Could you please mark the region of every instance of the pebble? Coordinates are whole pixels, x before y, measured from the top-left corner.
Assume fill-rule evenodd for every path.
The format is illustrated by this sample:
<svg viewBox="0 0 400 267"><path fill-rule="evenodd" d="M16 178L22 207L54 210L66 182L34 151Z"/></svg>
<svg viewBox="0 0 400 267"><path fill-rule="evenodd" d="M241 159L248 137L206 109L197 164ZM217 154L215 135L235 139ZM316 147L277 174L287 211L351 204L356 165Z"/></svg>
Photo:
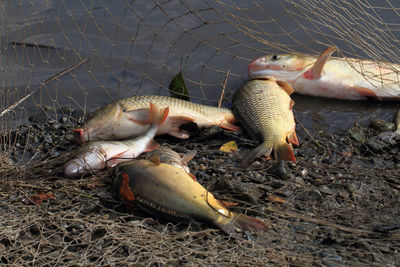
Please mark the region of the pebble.
<svg viewBox="0 0 400 267"><path fill-rule="evenodd" d="M377 119L372 119L370 123L371 128L372 128L380 132L393 131L394 131L395 127L395 124L391 122L388 122L383 120Z"/></svg>
<svg viewBox="0 0 400 267"><path fill-rule="evenodd" d="M319 187L319 191L326 194L331 195L335 194L335 191L328 187L329 186L323 185Z"/></svg>
<svg viewBox="0 0 400 267"><path fill-rule="evenodd" d="M349 129L349 135L356 141L360 143L364 143L366 141L366 137L364 131L364 129L360 127L353 127Z"/></svg>

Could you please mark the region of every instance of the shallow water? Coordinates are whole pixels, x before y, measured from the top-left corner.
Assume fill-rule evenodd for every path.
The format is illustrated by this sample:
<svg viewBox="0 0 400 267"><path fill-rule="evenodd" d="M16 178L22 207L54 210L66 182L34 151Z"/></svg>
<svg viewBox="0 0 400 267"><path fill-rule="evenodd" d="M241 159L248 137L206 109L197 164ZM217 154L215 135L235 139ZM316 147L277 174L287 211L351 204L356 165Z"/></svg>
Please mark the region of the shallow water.
<svg viewBox="0 0 400 267"><path fill-rule="evenodd" d="M192 101L216 105L219 99L226 74L229 69L224 105L230 106L231 96L247 78L247 66L250 61L266 53L292 51L316 54L332 43L340 48L342 55L370 58L397 62L399 55L396 40L400 39L396 20L398 16L393 10L369 7L369 2L361 2L356 0L333 4L328 1L220 1L216 2L198 1L139 1L128 2L122 1L35 1L21 0L0 3L2 26L0 33L1 54L2 108L6 107L23 96L52 75L87 57L91 57L90 62L50 84L21 105L22 116L14 115L15 125L25 121L34 106L48 105L56 108L67 105L90 112L112 101L136 94L169 94L167 87L175 74L181 69L188 85ZM399 107L398 103L358 102L340 101L294 95L296 116L311 133L323 129L333 133L357 122L366 123L373 117L390 120ZM13 42L34 43L43 47L14 45ZM374 6L388 6L387 1L373 1ZM371 25L383 29L379 31L371 29ZM387 24L381 24L382 17Z"/></svg>

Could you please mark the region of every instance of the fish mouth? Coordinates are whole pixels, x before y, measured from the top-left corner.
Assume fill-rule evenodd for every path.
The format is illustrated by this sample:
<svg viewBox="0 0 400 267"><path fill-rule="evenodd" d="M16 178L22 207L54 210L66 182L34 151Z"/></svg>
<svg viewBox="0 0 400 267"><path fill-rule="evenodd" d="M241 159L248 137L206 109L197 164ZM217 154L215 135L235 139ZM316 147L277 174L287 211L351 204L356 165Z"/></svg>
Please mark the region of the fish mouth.
<svg viewBox="0 0 400 267"><path fill-rule="evenodd" d="M80 128L76 129L73 130L73 135L76 141L80 144L84 144L85 140L84 139L84 129Z"/></svg>

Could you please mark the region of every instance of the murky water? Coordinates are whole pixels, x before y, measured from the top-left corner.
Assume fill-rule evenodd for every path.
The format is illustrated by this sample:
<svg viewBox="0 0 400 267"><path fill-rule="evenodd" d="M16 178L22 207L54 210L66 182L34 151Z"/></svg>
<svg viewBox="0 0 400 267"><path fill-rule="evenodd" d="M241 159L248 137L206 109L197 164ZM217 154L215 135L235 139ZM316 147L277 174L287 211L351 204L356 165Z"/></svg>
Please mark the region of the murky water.
<svg viewBox="0 0 400 267"><path fill-rule="evenodd" d="M137 94L169 94L167 87L175 74L182 70L188 86L192 100L215 105L219 100L226 75L229 69L224 105L229 107L232 94L247 79L247 66L250 61L266 53L292 51L317 54L328 45L337 45L343 55L377 59L397 62L399 57L397 43L400 38L397 23L399 18L394 9L372 8L371 3L375 6L388 6L388 1L350 1L332 3L328 1L185 1L83 1L20 0L0 3L1 26L0 45L2 109L16 101L52 75L89 56L89 63L51 83L21 105L23 114L16 122L24 122L36 105L48 105L56 108L67 105L90 112L114 100ZM396 103L360 102L350 102L300 96L294 96L296 117L311 131L326 130L334 133L357 122L366 123L371 117L390 119L400 106ZM41 47L15 45L15 42L40 45ZM399 5L396 1L390 0L391 4ZM355 15L362 19L356 20Z"/></svg>

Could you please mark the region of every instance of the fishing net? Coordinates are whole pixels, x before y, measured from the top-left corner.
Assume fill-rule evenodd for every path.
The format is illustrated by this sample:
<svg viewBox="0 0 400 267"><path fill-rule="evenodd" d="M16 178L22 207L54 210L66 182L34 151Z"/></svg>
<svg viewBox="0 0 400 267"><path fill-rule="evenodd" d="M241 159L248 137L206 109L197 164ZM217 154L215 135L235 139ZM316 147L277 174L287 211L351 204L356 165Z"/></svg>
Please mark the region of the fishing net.
<svg viewBox="0 0 400 267"><path fill-rule="evenodd" d="M335 170L323 164L324 171L318 173L314 169L334 151L351 158L351 154L381 156L376 151L362 150L345 136L316 134L312 136L301 130L299 134L306 150L326 138L327 148L316 146L311 155L296 155L300 162L291 166L294 176L289 180L275 179L265 167L249 173L239 168L239 161L233 161L222 169L214 161L223 161L229 155L219 155L217 143L203 149L195 140L180 143L180 147L197 148L202 152L192 164L199 181L221 197L240 204L238 210L271 222L270 230L262 234L245 234L241 240L229 238L214 228L157 221L136 209L132 216L123 209L113 195L109 171L76 180L63 178L62 166L77 147L70 130L82 122L86 115L110 102L133 95L170 94L168 87L173 77L182 72L192 102L231 107L232 94L247 80L247 66L251 60L269 53L297 52L317 55L331 45L338 47L337 56L376 60L395 63L399 62L400 2L389 0L316 1L311 0L261 1L155 1L83 1L20 0L0 2L0 32L1 88L0 121L1 143L0 262L5 264L70 265L76 264L111 265L116 264L153 263L178 265L215 264L259 265L267 263L302 265L341 263L388 265L398 263L399 236L388 232L383 236L372 231L373 225L399 221L399 180L397 174L384 167L366 172L353 166L368 166L345 158ZM297 119L307 127L332 125L332 119L349 121L360 120L363 113L392 117L383 112L399 108L397 104L383 105L376 111L376 105L364 104L357 116L352 113L353 104L336 103L332 112L315 110L312 98L296 102L295 110ZM20 201L39 191L54 192L55 198L39 205L27 206ZM232 184L215 184L218 177L232 177ZM394 148L381 157L383 161L393 158L398 151ZM281 203L269 195L275 192L288 201ZM335 191L329 192L320 188L335 183ZM220 144L233 138L229 135L216 140ZM241 186L255 189L249 193L238 190ZM346 117L337 119L337 105ZM338 148L342 145L356 146L356 150ZM329 106L333 103L321 101L320 106ZM314 170L310 177L305 170Z"/></svg>

